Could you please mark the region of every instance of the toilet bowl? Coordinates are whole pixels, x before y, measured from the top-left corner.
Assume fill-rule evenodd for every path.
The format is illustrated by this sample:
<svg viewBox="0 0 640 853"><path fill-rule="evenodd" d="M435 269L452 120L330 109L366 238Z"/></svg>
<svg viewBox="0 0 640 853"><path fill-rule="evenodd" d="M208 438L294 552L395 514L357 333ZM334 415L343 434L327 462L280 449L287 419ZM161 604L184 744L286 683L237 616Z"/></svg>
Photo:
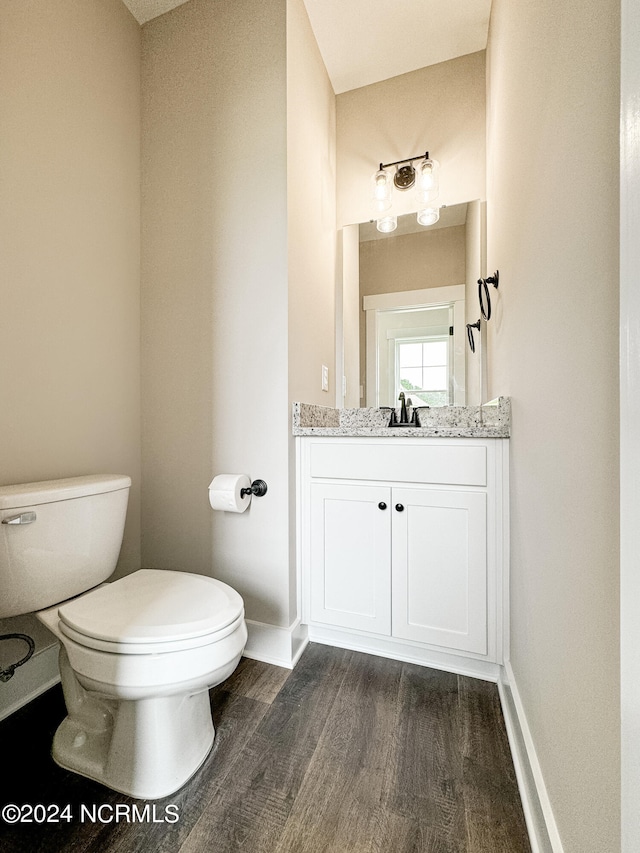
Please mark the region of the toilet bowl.
<svg viewBox="0 0 640 853"><path fill-rule="evenodd" d="M60 672L68 715L55 734L51 753L58 764L136 798L155 799L174 793L197 771L212 747L215 734L210 711L208 689L226 679L238 665L247 637L242 599L232 588L212 578L173 571L143 570L35 614L61 641Z"/></svg>
<svg viewBox="0 0 640 853"><path fill-rule="evenodd" d="M0 587L8 592L0 616L33 610L60 641L60 674L68 713L55 734L51 755L58 764L125 794L142 799L157 799L175 793L197 771L212 747L215 734L207 690L226 679L238 665L247 637L242 599L235 590L220 581L197 574L146 568L108 584L100 583L112 573L122 537L129 478L93 477L0 488ZM38 569L46 566L60 569L59 576L48 571L46 579L38 578ZM59 528L67 517L76 530ZM61 600L59 589L75 597ZM119 538L117 551L110 539ZM91 553L97 542L100 554Z"/></svg>

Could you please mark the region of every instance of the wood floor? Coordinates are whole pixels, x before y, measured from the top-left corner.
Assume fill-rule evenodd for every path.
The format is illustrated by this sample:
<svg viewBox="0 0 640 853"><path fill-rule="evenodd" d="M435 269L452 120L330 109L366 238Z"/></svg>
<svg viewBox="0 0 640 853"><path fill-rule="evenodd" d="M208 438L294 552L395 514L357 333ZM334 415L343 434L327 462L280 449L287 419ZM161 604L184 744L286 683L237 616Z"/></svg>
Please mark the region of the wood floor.
<svg viewBox="0 0 640 853"><path fill-rule="evenodd" d="M130 811L132 804L145 805L57 767L48 755L54 730L65 712L59 687L52 690L0 724L1 772L0 807L6 803L71 804L72 823L8 825L0 819L0 852L5 853L135 853L149 850L155 853L397 853L531 853L495 685L382 658L311 644L293 672L244 659L233 677L210 693L217 740L205 764L179 793L160 801L139 821ZM103 805L102 820L79 819L81 806ZM117 821L115 804L126 804Z"/></svg>

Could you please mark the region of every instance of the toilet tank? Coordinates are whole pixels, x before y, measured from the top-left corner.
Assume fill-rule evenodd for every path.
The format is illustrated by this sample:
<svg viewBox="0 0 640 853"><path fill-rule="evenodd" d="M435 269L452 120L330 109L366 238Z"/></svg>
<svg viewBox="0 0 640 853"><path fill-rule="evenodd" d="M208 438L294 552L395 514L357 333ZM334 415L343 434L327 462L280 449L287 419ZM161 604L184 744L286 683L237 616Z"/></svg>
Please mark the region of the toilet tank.
<svg viewBox="0 0 640 853"><path fill-rule="evenodd" d="M121 547L131 478L123 475L91 475L71 478L0 487L0 618L36 611L65 600L90 589L107 579L115 569Z"/></svg>

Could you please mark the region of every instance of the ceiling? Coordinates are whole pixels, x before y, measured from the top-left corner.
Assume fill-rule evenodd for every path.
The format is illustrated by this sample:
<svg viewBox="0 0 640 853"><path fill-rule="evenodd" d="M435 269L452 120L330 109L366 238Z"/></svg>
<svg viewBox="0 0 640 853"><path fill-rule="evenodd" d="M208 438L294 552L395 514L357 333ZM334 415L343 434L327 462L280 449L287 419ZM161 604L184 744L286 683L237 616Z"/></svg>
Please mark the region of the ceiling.
<svg viewBox="0 0 640 853"><path fill-rule="evenodd" d="M491 0L304 0L314 33L336 94L383 80L486 48Z"/></svg>
<svg viewBox="0 0 640 853"><path fill-rule="evenodd" d="M319 48L336 94L383 80L486 48L491 0L304 0ZM142 24L182 4L185 0L123 0L135 17Z"/></svg>
<svg viewBox="0 0 640 853"><path fill-rule="evenodd" d="M139 23L143 24L152 19L186 2L188 0L122 0L126 5Z"/></svg>

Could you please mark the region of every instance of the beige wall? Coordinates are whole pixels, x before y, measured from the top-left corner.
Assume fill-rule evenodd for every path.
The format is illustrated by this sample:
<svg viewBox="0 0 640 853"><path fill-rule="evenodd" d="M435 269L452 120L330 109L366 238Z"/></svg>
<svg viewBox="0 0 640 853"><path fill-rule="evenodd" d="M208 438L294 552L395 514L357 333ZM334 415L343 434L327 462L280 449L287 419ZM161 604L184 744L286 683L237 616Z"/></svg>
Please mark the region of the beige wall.
<svg viewBox="0 0 640 853"><path fill-rule="evenodd" d="M525 4L494 0L488 54L488 269L500 269L501 315L489 324L490 395L508 394L513 402L511 485L511 661L565 853L616 853L619 849L619 758L618 451L618 245L619 5L616 1L538 0Z"/></svg>
<svg viewBox="0 0 640 853"><path fill-rule="evenodd" d="M335 96L311 29L303 0L287 0L287 156L289 348L289 399L328 406L335 404L336 369L334 332L335 328L336 223L335 202ZM321 391L321 367L324 363L329 369L329 390Z"/></svg>
<svg viewBox="0 0 640 853"><path fill-rule="evenodd" d="M389 235L382 238L360 242L360 296L435 287L463 284L465 280L465 225L432 230L425 230L398 236Z"/></svg>
<svg viewBox="0 0 640 853"><path fill-rule="evenodd" d="M2 264L0 283L0 482L7 484L91 473L127 473L133 482L119 572L139 568L140 421L139 352L140 29L120 0L23 0L16 2L3 1L0 6L1 51L0 58L0 159L4 165L0 198L0 233Z"/></svg>
<svg viewBox="0 0 640 853"><path fill-rule="evenodd" d="M441 163L441 180L440 203L449 205L485 197L485 53L479 52L341 94L337 98L337 147L338 225L369 221L371 217L369 206L370 179L380 163L387 163L422 154L426 150ZM411 191L403 194L395 192L394 212L399 214L417 210Z"/></svg>
<svg viewBox="0 0 640 853"><path fill-rule="evenodd" d="M248 618L288 626L292 615L289 540L289 446L286 167L286 40L285 0L265 4L257 0L192 0L143 27L143 448L144 492L143 511L143 562L148 565L197 571L226 580L244 596ZM214 474L240 472L267 480L269 491L242 515L211 511L206 490Z"/></svg>

